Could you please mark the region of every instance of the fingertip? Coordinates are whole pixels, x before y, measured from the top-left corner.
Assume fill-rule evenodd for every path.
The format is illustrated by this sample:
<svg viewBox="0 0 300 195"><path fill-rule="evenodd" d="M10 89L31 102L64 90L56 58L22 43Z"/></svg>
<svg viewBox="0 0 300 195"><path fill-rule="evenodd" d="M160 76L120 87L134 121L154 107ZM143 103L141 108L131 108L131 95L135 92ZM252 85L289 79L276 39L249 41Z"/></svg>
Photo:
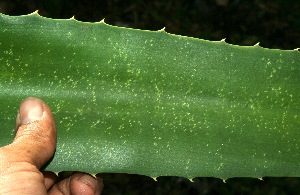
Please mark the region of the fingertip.
<svg viewBox="0 0 300 195"><path fill-rule="evenodd" d="M17 149L24 150L17 152L23 154L19 158L26 160L33 164L39 168L47 161L51 158L55 150L56 140L56 131L54 119L51 111L49 107L45 102L38 98L30 97L25 99L21 102L16 122L16 135L14 141L12 145Z"/></svg>
<svg viewBox="0 0 300 195"><path fill-rule="evenodd" d="M103 189L103 182L101 178L99 177L94 178L94 177L86 173L78 172L70 176L61 180L57 183L54 184L49 191L49 194L78 194L92 195L97 194L101 194Z"/></svg>

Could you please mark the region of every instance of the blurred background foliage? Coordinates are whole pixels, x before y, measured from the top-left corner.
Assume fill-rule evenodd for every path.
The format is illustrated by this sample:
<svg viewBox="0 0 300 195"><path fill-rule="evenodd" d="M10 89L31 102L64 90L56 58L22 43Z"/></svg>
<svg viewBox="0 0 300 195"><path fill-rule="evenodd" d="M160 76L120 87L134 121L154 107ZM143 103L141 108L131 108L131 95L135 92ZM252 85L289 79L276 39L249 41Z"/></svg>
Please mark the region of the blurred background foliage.
<svg viewBox="0 0 300 195"><path fill-rule="evenodd" d="M195 37L208 40L220 40L226 37L226 42L238 45L253 45L258 42L264 47L278 49L291 49L300 48L300 0L294 0L154 0L148 1L142 0L23 0L0 0L0 12L9 15L24 15L39 10L39 14L45 17L69 19L73 16L78 20L88 22L98 22L105 18L105 22L112 25L122 26L147 30L159 30L165 27L167 32L187 36ZM249 178L235 178L227 180L225 184L221 179L210 178L195 178L193 183L186 179L177 177L159 177L157 182L148 177L136 175L120 174L100 174L104 179L105 186L103 194L300 194L300 178L265 178L261 180Z"/></svg>

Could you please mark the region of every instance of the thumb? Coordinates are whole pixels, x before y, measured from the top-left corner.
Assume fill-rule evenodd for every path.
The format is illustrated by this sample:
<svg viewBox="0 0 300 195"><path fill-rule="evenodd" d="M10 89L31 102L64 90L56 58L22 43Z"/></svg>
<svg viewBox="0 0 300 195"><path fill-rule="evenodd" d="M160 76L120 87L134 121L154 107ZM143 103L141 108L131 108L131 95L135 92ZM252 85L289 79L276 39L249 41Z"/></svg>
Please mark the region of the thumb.
<svg viewBox="0 0 300 195"><path fill-rule="evenodd" d="M11 152L15 154L14 160L18 162L28 162L40 169L53 155L55 150L56 144L56 131L54 119L52 115L51 111L49 107L46 103L41 100L37 98L30 97L22 101L19 109L19 113L17 117L16 124L16 134L15 138L13 142L10 146Z"/></svg>

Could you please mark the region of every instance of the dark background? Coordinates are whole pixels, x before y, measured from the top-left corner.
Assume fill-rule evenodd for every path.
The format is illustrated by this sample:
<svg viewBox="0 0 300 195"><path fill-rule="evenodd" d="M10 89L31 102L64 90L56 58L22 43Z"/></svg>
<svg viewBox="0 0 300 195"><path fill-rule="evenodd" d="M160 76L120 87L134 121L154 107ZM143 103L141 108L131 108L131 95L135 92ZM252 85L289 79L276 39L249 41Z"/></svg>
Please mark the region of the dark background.
<svg viewBox="0 0 300 195"><path fill-rule="evenodd" d="M0 0L0 12L9 15L24 15L39 10L39 14L45 17L69 19L73 16L78 20L88 22L97 22L105 18L106 23L114 25L147 30L159 30L166 27L166 31L170 33L210 40L220 40L226 37L226 42L238 45L253 45L258 42L264 47L278 49L290 49L300 48L300 0L294 0L173 0L101 0L38 0ZM148 177L135 175L119 174L101 174L104 179L105 188L103 194L300 194L300 178L266 178L262 181L250 178L236 178L227 180L225 184L221 179L208 178L195 178L193 183L186 179L177 177L159 177L157 182Z"/></svg>

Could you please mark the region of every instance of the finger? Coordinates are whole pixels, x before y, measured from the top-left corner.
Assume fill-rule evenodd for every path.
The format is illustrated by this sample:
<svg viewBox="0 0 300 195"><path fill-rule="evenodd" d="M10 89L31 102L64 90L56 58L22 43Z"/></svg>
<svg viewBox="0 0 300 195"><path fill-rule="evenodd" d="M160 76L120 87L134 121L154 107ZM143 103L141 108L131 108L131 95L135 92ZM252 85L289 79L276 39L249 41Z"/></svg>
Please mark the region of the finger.
<svg viewBox="0 0 300 195"><path fill-rule="evenodd" d="M45 185L47 190L49 190L52 185L57 181L58 177L55 173L48 171L43 171L45 172L41 172L43 173Z"/></svg>
<svg viewBox="0 0 300 195"><path fill-rule="evenodd" d="M37 98L30 97L22 101L19 109L19 113L17 117L16 126L16 135L14 140L10 147L12 151L15 155L14 160L20 162L28 162L34 165L38 168L40 168L51 158L54 153L56 144L56 134L55 123L50 109L46 103L41 100Z"/></svg>
<svg viewBox="0 0 300 195"><path fill-rule="evenodd" d="M103 183L102 179L98 177L96 178L95 178L88 174L82 173L76 173L71 176L53 185L49 192L49 195L59 194L63 194L68 195L68 194L77 195L85 194L86 195L100 195L103 189Z"/></svg>

